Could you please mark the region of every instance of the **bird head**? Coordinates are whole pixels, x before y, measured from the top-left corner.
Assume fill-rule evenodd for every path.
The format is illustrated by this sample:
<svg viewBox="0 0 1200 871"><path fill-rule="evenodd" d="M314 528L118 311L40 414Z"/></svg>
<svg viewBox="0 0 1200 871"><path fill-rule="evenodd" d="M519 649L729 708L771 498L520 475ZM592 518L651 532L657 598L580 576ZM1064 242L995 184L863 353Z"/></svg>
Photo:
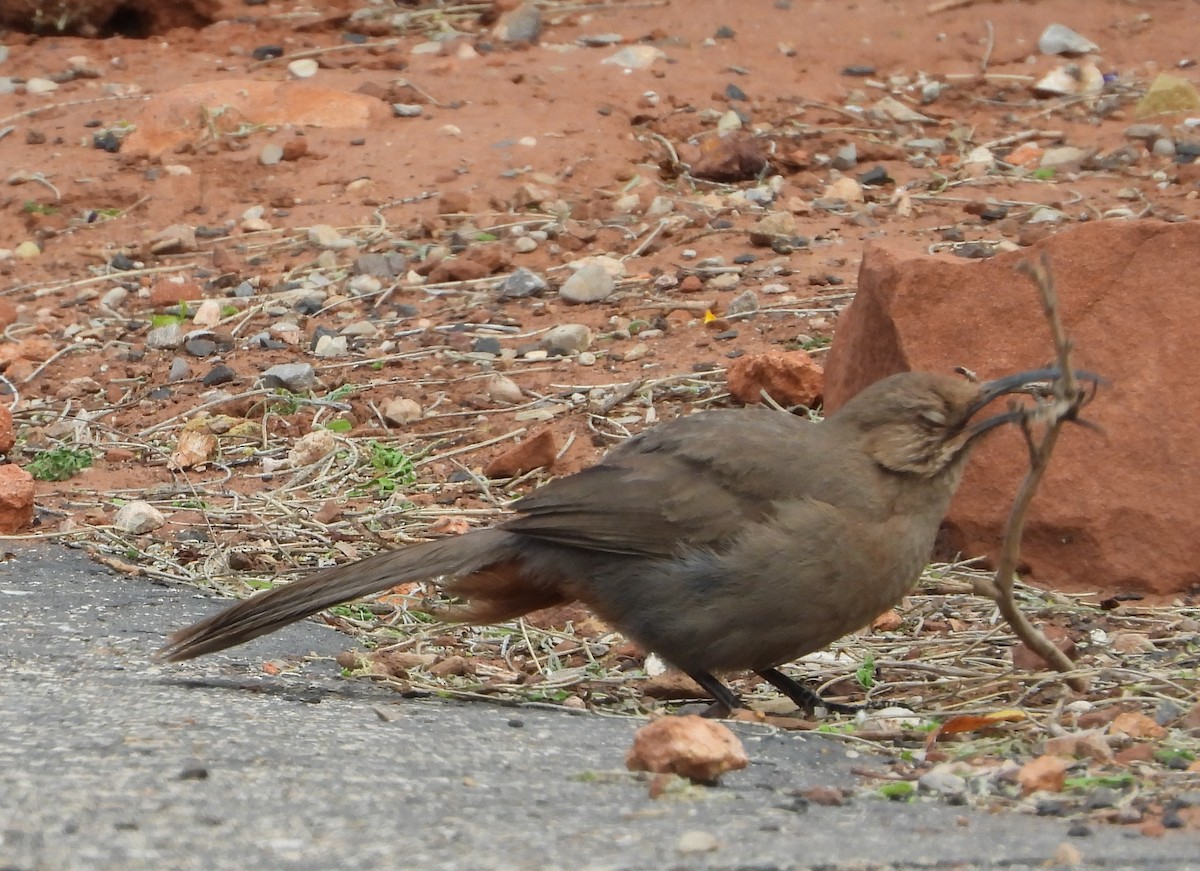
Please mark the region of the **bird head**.
<svg viewBox="0 0 1200 871"><path fill-rule="evenodd" d="M1028 412L1019 406L982 418L979 413L1000 397L1014 394L1049 395L1051 382L1059 376L1058 369L1041 369L1018 373L988 382L973 382L962 377L910 371L889 376L867 387L831 416L830 421L855 428L866 453L885 470L930 478L961 466L971 448L985 434L1006 423L1020 421ZM1101 380L1087 372L1075 372L1077 381L1095 387Z"/></svg>

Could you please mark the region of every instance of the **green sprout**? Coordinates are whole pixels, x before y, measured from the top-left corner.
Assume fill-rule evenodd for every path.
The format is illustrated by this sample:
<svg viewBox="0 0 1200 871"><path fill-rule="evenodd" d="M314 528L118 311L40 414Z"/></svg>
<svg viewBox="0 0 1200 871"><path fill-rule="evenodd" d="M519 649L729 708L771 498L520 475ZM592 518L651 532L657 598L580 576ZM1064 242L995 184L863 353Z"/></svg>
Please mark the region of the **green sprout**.
<svg viewBox="0 0 1200 871"><path fill-rule="evenodd" d="M39 452L25 468L36 480L51 481L60 481L68 479L84 469L90 467L93 462L93 456L89 450L67 448L63 447Z"/></svg>

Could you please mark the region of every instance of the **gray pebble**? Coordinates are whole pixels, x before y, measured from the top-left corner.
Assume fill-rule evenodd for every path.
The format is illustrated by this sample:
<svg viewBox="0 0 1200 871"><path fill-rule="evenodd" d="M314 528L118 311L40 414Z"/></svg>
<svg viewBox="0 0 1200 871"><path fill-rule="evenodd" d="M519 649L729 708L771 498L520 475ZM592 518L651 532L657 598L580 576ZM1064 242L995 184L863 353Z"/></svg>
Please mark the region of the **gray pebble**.
<svg viewBox="0 0 1200 871"><path fill-rule="evenodd" d="M1084 54L1099 50L1097 45L1065 25L1054 23L1047 26L1038 40L1038 49L1040 53L1048 55L1065 55Z"/></svg>
<svg viewBox="0 0 1200 871"><path fill-rule="evenodd" d="M316 374L312 365L307 363L288 363L272 366L261 375L261 382L268 387L281 387L294 392L304 392L316 385Z"/></svg>
<svg viewBox="0 0 1200 871"><path fill-rule="evenodd" d="M854 168L858 164L857 147L853 142L838 149L832 159L832 167L839 170L848 170Z"/></svg>
<svg viewBox="0 0 1200 871"><path fill-rule="evenodd" d="M591 331L586 325L578 324L563 324L552 328L545 333L541 341L541 347L549 351L570 352L580 352L586 350L590 345L592 337Z"/></svg>
<svg viewBox="0 0 1200 871"><path fill-rule="evenodd" d="M1125 129L1124 136L1129 139L1147 141L1152 141L1164 137L1168 135L1168 131L1165 126L1158 124L1139 123L1131 125Z"/></svg>
<svg viewBox="0 0 1200 871"><path fill-rule="evenodd" d="M1086 806L1091 809L1097 809L1110 808L1115 806L1119 803L1121 796L1119 791L1110 787L1104 786L1099 786L1092 790L1088 795L1086 801Z"/></svg>
<svg viewBox="0 0 1200 871"><path fill-rule="evenodd" d="M741 315L756 312L759 308L759 302L756 294L751 290L746 290L733 299L727 306L727 315Z"/></svg>
<svg viewBox="0 0 1200 871"><path fill-rule="evenodd" d="M510 43L535 43L539 38L543 29L542 15L538 6L532 2L526 2L506 16L497 28L497 35L504 41Z"/></svg>
<svg viewBox="0 0 1200 871"><path fill-rule="evenodd" d="M115 308L121 305L128 296L129 292L125 287L118 286L110 289L101 297L101 305L107 308Z"/></svg>
<svg viewBox="0 0 1200 871"><path fill-rule="evenodd" d="M581 45L588 47L605 47L615 45L620 45L624 40L623 36L618 33L603 33L599 34L585 35L578 37L577 42Z"/></svg>
<svg viewBox="0 0 1200 871"><path fill-rule="evenodd" d="M586 263L565 281L559 290L559 297L569 302L584 303L601 301L611 296L616 288L613 279L600 263Z"/></svg>
<svg viewBox="0 0 1200 871"><path fill-rule="evenodd" d="M354 270L357 275L372 276L379 279L393 278L403 273L407 265L405 255L397 253L388 254L376 253L367 253L356 257L354 264Z"/></svg>
<svg viewBox="0 0 1200 871"><path fill-rule="evenodd" d="M471 347L472 352L489 354L494 355L499 355L502 349L500 341L494 337L486 336L475 339Z"/></svg>
<svg viewBox="0 0 1200 871"><path fill-rule="evenodd" d="M236 374L232 369L227 366L221 364L213 367L203 378L202 382L204 386L214 386L230 382L235 379Z"/></svg>
<svg viewBox="0 0 1200 871"><path fill-rule="evenodd" d="M172 360L168 375L168 382L178 382L187 379L191 373L187 361L180 357L176 357Z"/></svg>
<svg viewBox="0 0 1200 871"><path fill-rule="evenodd" d="M499 294L501 298L522 298L541 295L548 287L547 282L539 275L521 266L503 280L499 286Z"/></svg>
<svg viewBox="0 0 1200 871"><path fill-rule="evenodd" d="M967 783L964 778L949 772L934 770L920 776L917 787L922 791L945 797L964 796L967 790Z"/></svg>
<svg viewBox="0 0 1200 871"><path fill-rule="evenodd" d="M1168 138L1160 138L1155 141L1151 149L1152 153L1157 156L1173 157L1176 153L1176 147L1174 141Z"/></svg>
<svg viewBox="0 0 1200 871"><path fill-rule="evenodd" d="M348 338L343 335L334 336L332 335L323 335L318 339L314 349L314 354L318 357L327 358L345 356L348 352Z"/></svg>
<svg viewBox="0 0 1200 871"><path fill-rule="evenodd" d="M172 350L180 347L183 341L183 333L181 327L178 323L172 323L150 330L146 342L148 348L160 350Z"/></svg>
<svg viewBox="0 0 1200 871"><path fill-rule="evenodd" d="M943 139L925 138L908 140L905 144L906 149L914 151L923 151L938 154L944 153L945 145Z"/></svg>

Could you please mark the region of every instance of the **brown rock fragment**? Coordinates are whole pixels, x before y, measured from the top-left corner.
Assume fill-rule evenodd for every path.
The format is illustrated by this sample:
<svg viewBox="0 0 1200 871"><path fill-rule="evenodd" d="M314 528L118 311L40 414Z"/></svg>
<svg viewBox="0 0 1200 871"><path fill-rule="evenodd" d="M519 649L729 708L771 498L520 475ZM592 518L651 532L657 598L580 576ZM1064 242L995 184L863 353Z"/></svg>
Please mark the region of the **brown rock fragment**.
<svg viewBox="0 0 1200 871"><path fill-rule="evenodd" d="M1101 730L1084 730L1046 739L1043 743L1043 752L1048 755L1070 758L1081 757L1092 759L1101 762L1110 762L1113 758L1113 753Z"/></svg>
<svg viewBox="0 0 1200 871"><path fill-rule="evenodd" d="M692 165L691 174L698 178L725 183L729 183L754 179L767 167L768 161L762 144L758 139L746 134L734 134L705 142L699 159Z"/></svg>
<svg viewBox="0 0 1200 871"><path fill-rule="evenodd" d="M1034 759L1022 766L1016 776L1024 794L1036 791L1059 792L1063 789L1069 762L1056 756L1044 755Z"/></svg>
<svg viewBox="0 0 1200 871"><path fill-rule="evenodd" d="M1112 734L1124 734L1134 739L1149 738L1162 738L1167 734L1166 730L1154 720L1146 715L1139 712L1131 711L1122 713L1113 719L1110 728Z"/></svg>
<svg viewBox="0 0 1200 871"><path fill-rule="evenodd" d="M485 476L489 478L505 478L518 476L538 468L549 467L553 464L559 449L558 440L551 429L543 429L493 458L484 469Z"/></svg>
<svg viewBox="0 0 1200 871"><path fill-rule="evenodd" d="M199 300L202 295L201 287L196 282L179 282L168 279L162 279L155 282L150 291L150 302L153 307L171 306L183 301L192 301Z"/></svg>
<svg viewBox="0 0 1200 871"><path fill-rule="evenodd" d="M626 765L631 770L640 770L658 773L674 773L700 783L713 783L726 771L743 769L748 763L748 758L739 739L729 728L720 723L692 715L678 717L665 717L652 722L637 731L633 744L626 756Z"/></svg>
<svg viewBox="0 0 1200 871"><path fill-rule="evenodd" d="M476 280L487 276L491 273L487 265L465 257L456 257L443 260L433 267L429 274L429 283L435 283Z"/></svg>
<svg viewBox="0 0 1200 871"><path fill-rule="evenodd" d="M467 658L456 655L444 658L429 666L428 671L431 675L438 677L461 676L473 673L473 669Z"/></svg>
<svg viewBox="0 0 1200 871"><path fill-rule="evenodd" d="M0 298L0 330L4 329L16 322L18 318L17 309L10 300Z"/></svg>
<svg viewBox="0 0 1200 871"><path fill-rule="evenodd" d="M1181 726L1186 729L1191 730L1200 730L1200 702L1196 702L1184 716L1181 721Z"/></svg>
<svg viewBox="0 0 1200 871"><path fill-rule="evenodd" d="M823 370L806 352L798 350L790 352L769 352L740 357L731 363L727 372L727 387L737 401L748 404L762 401L763 390L776 402L785 407L799 405L813 407L820 399L824 386Z"/></svg>
<svg viewBox="0 0 1200 871"><path fill-rule="evenodd" d="M471 212L472 206L470 195L461 190L449 190L441 192L438 203L438 213L442 215L455 214L466 214Z"/></svg>
<svg viewBox="0 0 1200 871"><path fill-rule="evenodd" d="M12 416L7 406L0 404L0 454L5 454L12 449L15 443L15 434Z"/></svg>
<svg viewBox="0 0 1200 871"><path fill-rule="evenodd" d="M34 481L32 475L14 464L0 465L0 533L9 534L18 532L32 523L34 514Z"/></svg>
<svg viewBox="0 0 1200 871"><path fill-rule="evenodd" d="M121 153L161 155L185 144L212 135L233 134L244 125L316 127L333 129L358 128L390 118L391 110L384 101L368 96L306 83L257 81L241 79L221 79L187 84L152 97L136 119L136 128L125 140ZM222 113L213 113L211 107L221 107ZM157 3L164 7L175 5Z"/></svg>

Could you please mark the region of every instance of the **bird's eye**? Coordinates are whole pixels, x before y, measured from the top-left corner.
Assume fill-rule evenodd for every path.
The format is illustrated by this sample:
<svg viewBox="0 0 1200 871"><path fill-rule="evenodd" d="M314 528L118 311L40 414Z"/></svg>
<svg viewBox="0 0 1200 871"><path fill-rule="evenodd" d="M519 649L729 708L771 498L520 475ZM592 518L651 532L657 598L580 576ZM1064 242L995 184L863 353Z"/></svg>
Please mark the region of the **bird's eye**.
<svg viewBox="0 0 1200 871"><path fill-rule="evenodd" d="M920 422L925 425L932 427L941 427L945 425L946 421L945 414L940 410L932 408L928 408L920 411L918 415Z"/></svg>

